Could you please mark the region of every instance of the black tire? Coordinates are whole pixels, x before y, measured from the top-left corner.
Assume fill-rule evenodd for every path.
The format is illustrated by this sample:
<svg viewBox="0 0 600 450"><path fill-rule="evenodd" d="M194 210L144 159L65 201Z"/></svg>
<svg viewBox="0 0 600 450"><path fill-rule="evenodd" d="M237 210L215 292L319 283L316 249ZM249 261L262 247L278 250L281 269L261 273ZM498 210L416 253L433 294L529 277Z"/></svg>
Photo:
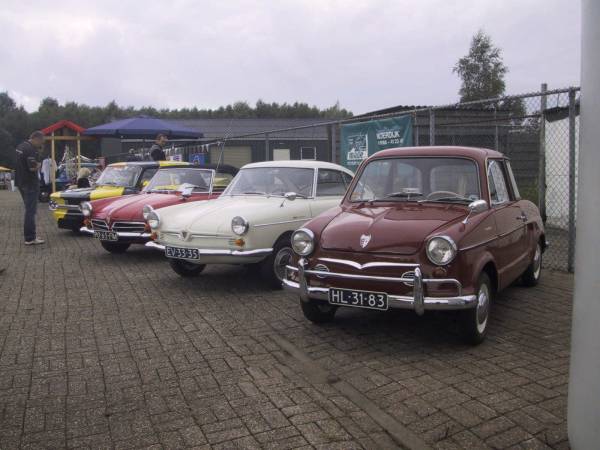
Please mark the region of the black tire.
<svg viewBox="0 0 600 450"><path fill-rule="evenodd" d="M536 286L539 282L541 274L542 264L542 250L541 245L538 241L534 254L533 259L531 263L525 271L521 277L522 283L525 286L531 287Z"/></svg>
<svg viewBox="0 0 600 450"><path fill-rule="evenodd" d="M198 275L204 270L205 266L204 264L196 264L188 261L177 259L169 258L168 260L170 265L174 272L175 272L182 277L193 277Z"/></svg>
<svg viewBox="0 0 600 450"><path fill-rule="evenodd" d="M107 251L111 253L117 254L121 254L127 251L131 244L127 243L111 242L104 241L100 241L102 247Z"/></svg>
<svg viewBox="0 0 600 450"><path fill-rule="evenodd" d="M301 309L305 317L312 322L316 324L320 324L327 323L333 321L337 310L337 307L321 301L316 301L312 300L307 302L300 300Z"/></svg>
<svg viewBox="0 0 600 450"><path fill-rule="evenodd" d="M278 240L275 245L272 253L265 260L260 263L260 267L261 277L272 287L276 289L282 289L282 282L285 275L285 265L290 263L293 253L291 246L290 236L287 236Z"/></svg>
<svg viewBox="0 0 600 450"><path fill-rule="evenodd" d="M75 234L80 234L80 230L81 226L77 226L73 225L72 227L71 225L71 231Z"/></svg>
<svg viewBox="0 0 600 450"><path fill-rule="evenodd" d="M461 312L461 333L464 341L472 345L477 345L484 341L488 329L490 312L494 294L494 290L489 277L486 273L482 273L479 278L478 282L477 297L477 306Z"/></svg>

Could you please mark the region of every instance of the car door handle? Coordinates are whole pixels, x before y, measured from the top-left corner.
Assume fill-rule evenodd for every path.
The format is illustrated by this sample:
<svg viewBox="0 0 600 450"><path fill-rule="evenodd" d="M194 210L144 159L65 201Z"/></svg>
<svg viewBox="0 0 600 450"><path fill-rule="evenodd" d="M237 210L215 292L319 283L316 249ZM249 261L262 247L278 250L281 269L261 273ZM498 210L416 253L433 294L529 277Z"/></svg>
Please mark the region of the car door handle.
<svg viewBox="0 0 600 450"><path fill-rule="evenodd" d="M523 212L521 215L516 217L517 220L521 220L521 221L525 222L527 221L527 217Z"/></svg>

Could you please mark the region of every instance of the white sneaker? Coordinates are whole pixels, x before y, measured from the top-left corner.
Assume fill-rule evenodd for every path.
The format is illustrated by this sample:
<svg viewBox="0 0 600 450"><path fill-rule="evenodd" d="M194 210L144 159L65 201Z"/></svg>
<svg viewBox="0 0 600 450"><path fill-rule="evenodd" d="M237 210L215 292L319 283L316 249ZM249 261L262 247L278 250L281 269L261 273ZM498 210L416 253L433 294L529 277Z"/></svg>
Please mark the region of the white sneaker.
<svg viewBox="0 0 600 450"><path fill-rule="evenodd" d="M31 241L25 241L25 245L38 245L43 244L46 242L42 239L37 238Z"/></svg>

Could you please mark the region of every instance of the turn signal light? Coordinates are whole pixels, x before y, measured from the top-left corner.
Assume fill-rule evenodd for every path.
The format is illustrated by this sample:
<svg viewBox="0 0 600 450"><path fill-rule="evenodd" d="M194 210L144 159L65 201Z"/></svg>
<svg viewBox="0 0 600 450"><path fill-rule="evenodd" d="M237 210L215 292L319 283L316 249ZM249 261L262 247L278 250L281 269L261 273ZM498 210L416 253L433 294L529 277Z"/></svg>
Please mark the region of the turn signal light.
<svg viewBox="0 0 600 450"><path fill-rule="evenodd" d="M151 233L151 237L150 235L151 240L156 240L158 236L156 232Z"/></svg>
<svg viewBox="0 0 600 450"><path fill-rule="evenodd" d="M245 242L243 238L239 238L235 240L234 243L236 246L243 247L245 244Z"/></svg>

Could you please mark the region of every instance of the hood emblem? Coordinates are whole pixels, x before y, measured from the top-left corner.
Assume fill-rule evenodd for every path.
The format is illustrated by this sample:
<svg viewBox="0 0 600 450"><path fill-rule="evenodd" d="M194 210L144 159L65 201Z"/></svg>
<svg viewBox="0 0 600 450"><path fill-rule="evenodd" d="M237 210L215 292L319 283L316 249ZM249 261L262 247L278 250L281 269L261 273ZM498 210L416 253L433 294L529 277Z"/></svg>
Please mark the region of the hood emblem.
<svg viewBox="0 0 600 450"><path fill-rule="evenodd" d="M179 234L179 239L183 241L185 241L187 240L189 236L189 232L187 231L181 231Z"/></svg>
<svg viewBox="0 0 600 450"><path fill-rule="evenodd" d="M360 244L361 248L365 248L369 243L371 239L371 235L367 235L363 234L360 238Z"/></svg>

